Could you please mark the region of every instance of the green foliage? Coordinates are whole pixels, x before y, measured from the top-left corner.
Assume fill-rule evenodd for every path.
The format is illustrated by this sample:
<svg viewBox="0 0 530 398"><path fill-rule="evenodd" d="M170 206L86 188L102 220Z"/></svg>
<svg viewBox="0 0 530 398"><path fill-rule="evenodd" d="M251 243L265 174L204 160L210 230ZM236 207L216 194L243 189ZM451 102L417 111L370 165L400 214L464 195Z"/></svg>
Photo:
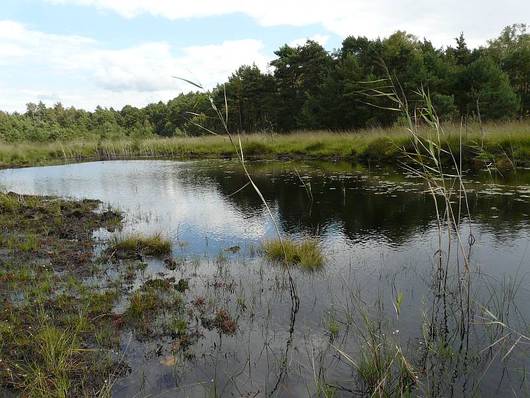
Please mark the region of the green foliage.
<svg viewBox="0 0 530 398"><path fill-rule="evenodd" d="M461 73L459 77L460 87L464 88L467 94L465 96L466 109L472 111L474 107L476 111L483 119L497 119L510 118L514 116L519 108L519 102L517 97L510 85L508 77L494 61L488 57L482 56L469 64Z"/></svg>
<svg viewBox="0 0 530 398"><path fill-rule="evenodd" d="M523 24L516 24L511 26L506 27L498 38L489 42L488 52L490 55L508 76L512 88L520 99L520 107L519 112L521 116L528 116L530 113L530 33L527 33L527 26Z"/></svg>
<svg viewBox="0 0 530 398"><path fill-rule="evenodd" d="M274 75L277 86L277 129L284 131L292 130L305 127L302 110L306 99L316 93L333 63L333 59L319 43L309 40L302 46L292 47L285 45L275 52L277 58L270 63L275 68Z"/></svg>
<svg viewBox="0 0 530 398"><path fill-rule="evenodd" d="M224 107L225 93L230 116L228 121L228 125L231 131L238 132L250 132L265 131L271 129L272 123L276 117L276 104L275 97L276 83L274 77L268 74L263 74L256 65L250 66L242 66L229 78L227 83L223 86L219 86L215 92L216 103L221 107Z"/></svg>
<svg viewBox="0 0 530 398"><path fill-rule="evenodd" d="M260 159L282 159L303 157L309 159L348 159L366 164L374 162L395 163L403 159L403 148L410 149L411 141L402 124L396 123L388 128L372 128L353 132L303 131L287 134L249 134L241 136L242 145L245 156ZM235 156L229 140L219 134L200 137L151 138L142 140L103 140L99 142L73 141L69 142L0 144L0 164L5 167L49 164L94 159L110 159L148 157L188 159L198 157L228 157ZM476 122L466 123L464 127L458 122L445 122L443 126L445 133L442 138L444 149L450 147L455 154L460 152L460 137L462 141L463 160L467 166L476 167L484 161L480 153L489 152L488 163L498 158L506 158L507 153L513 161L521 165L528 164L530 160L530 124L525 121L496 122L491 121L481 124ZM16 212L20 204L17 198L0 198L0 209L5 214ZM424 127L420 127L420 134L426 132ZM463 130L465 135L459 136Z"/></svg>

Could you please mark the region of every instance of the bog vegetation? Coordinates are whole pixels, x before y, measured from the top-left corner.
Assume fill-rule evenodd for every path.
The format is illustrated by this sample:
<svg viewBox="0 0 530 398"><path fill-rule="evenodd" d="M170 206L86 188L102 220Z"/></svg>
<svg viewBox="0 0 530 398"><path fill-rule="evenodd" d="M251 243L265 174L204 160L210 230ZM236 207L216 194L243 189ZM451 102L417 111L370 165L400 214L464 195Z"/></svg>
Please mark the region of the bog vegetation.
<svg viewBox="0 0 530 398"><path fill-rule="evenodd" d="M78 140L67 142L49 142L45 143L31 142L0 144L0 167L25 166L88 160L105 160L129 158L231 158L236 156L233 146L227 136L209 135L198 137L185 137L149 138L132 140L125 137L113 140ZM382 129L367 129L354 132L306 131L287 134L246 134L241 137L245 157L257 159L345 159L364 164L396 164L404 160L403 152L413 150L410 136L401 125ZM443 147L457 154L462 152L462 158L466 165L474 169L493 166L502 171L510 171L516 166L526 165L530 160L530 124L523 121L475 123L464 126L454 123L444 123L445 134L441 137ZM428 128L418 128L418 134L429 134Z"/></svg>
<svg viewBox="0 0 530 398"><path fill-rule="evenodd" d="M296 130L331 130L336 131L391 126L400 121L398 114L386 111L385 97L377 98L377 92L381 87L372 84L387 78L389 73L401 84L404 95L414 104L414 91L423 86L429 93L441 119L457 121L472 119L482 121L528 117L530 110L530 36L523 24L506 27L499 36L478 48L469 50L463 34L458 37L454 45L443 49L437 48L427 39L421 40L405 32L397 32L387 38L372 40L362 37L347 37L340 48L330 53L313 40L296 47L284 45L275 52L276 57L271 63L272 73L264 73L255 66L241 66L226 82L212 91L181 94L167 103L159 102L140 108L126 106L119 110L98 107L94 112L64 107L59 103L52 107L30 102L25 113L0 113L0 140L5 142L69 140L73 138L110 139L124 137L137 137L193 135L207 134L206 129L219 131L219 121L211 107L209 96L222 108L226 97L230 115L228 126L231 132L286 132Z"/></svg>

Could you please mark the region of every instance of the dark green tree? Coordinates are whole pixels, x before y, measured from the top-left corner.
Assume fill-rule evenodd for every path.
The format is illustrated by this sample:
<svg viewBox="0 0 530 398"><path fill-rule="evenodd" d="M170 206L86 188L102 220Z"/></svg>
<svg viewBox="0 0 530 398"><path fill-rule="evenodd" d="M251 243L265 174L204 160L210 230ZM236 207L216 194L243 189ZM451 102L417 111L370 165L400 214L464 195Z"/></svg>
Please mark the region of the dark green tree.
<svg viewBox="0 0 530 398"><path fill-rule="evenodd" d="M502 71L492 58L487 56L482 56L467 66L459 75L458 84L466 94L462 97L460 105L462 114L467 115L473 114L480 115L483 120L492 119L507 119L516 115L519 108L519 102L516 94L510 85L509 79L506 73Z"/></svg>
<svg viewBox="0 0 530 398"><path fill-rule="evenodd" d="M274 75L278 92L277 111L277 126L279 130L287 131L305 127L302 112L305 101L310 97L316 94L318 88L325 78L332 63L332 59L329 53L317 42L309 40L304 45L296 47L285 45L275 52L277 58L270 63L275 68Z"/></svg>
<svg viewBox="0 0 530 398"><path fill-rule="evenodd" d="M530 33L527 32L527 26L524 24L515 24L505 28L497 39L490 41L488 49L490 54L496 59L508 76L512 87L519 97L520 101L520 107L519 116L530 116Z"/></svg>
<svg viewBox="0 0 530 398"><path fill-rule="evenodd" d="M277 97L275 81L273 76L268 74L263 74L255 64L251 66L242 66L231 76L226 84L218 87L215 93L216 98L216 102L220 108L224 108L224 97L226 92L229 115L229 125L232 131L243 132L254 132L274 129L276 125L276 107Z"/></svg>

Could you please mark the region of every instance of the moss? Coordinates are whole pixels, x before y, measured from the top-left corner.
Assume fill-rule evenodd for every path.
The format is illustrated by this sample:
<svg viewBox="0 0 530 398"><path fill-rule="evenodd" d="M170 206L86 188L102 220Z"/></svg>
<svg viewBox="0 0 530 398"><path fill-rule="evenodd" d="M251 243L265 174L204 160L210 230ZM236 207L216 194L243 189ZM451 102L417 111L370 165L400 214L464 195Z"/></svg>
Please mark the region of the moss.
<svg viewBox="0 0 530 398"><path fill-rule="evenodd" d="M119 348L118 332L111 322L110 314L118 295L116 290L101 291L83 284L83 276L89 273L93 263L94 231L107 225L107 221L101 214L94 211L101 205L98 201L73 201L50 197L39 197L0 192L0 221L3 236L0 245L12 250L3 250L0 260L0 300L2 307L0 314L0 389L14 390L24 396L46 397L67 396L95 396L111 376L119 374L109 352L100 348ZM119 220L114 219L114 225L119 227Z"/></svg>

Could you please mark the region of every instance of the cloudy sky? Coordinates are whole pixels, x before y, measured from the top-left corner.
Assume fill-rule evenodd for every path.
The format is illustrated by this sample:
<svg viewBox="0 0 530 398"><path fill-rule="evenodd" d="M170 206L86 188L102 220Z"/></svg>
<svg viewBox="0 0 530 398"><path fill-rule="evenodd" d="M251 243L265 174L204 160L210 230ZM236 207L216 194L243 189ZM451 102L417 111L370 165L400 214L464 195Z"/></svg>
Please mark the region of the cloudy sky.
<svg viewBox="0 0 530 398"><path fill-rule="evenodd" d="M428 37L438 46L449 45L462 30L470 46L477 46L496 36L505 25L530 21L530 0L309 0L83 0L1 0L0 13L0 110L23 111L27 102L43 101L48 104L61 103L92 110L96 105L119 108L126 104L140 106L160 100L167 100L190 88L170 76L176 75L199 81L208 88L223 80L240 65L254 63L266 71L274 50L285 43L294 44L302 43L308 38L319 41L329 50L339 47L342 39L348 35L363 35L371 38L384 37L397 30L405 30L421 38Z"/></svg>

